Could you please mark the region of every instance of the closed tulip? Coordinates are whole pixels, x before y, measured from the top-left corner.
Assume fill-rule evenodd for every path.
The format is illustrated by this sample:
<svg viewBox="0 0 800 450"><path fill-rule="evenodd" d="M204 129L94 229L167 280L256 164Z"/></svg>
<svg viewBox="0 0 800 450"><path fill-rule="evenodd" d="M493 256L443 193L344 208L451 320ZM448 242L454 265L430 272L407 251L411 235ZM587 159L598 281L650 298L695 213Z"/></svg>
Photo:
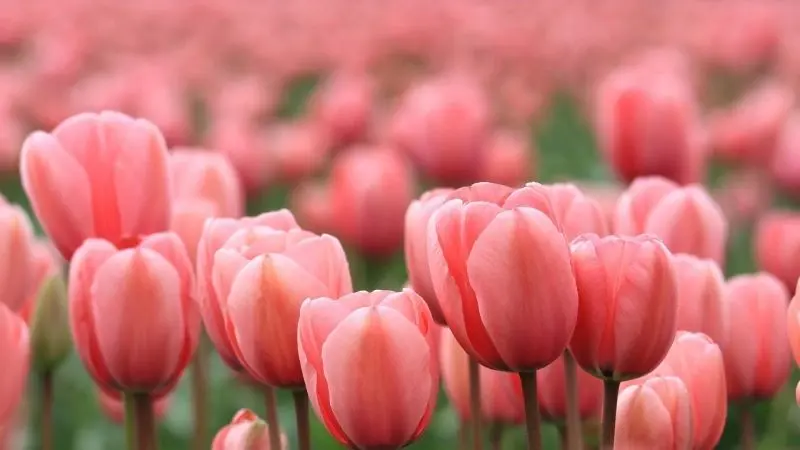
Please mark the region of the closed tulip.
<svg viewBox="0 0 800 450"><path fill-rule="evenodd" d="M268 151L276 180L287 184L292 184L312 176L321 169L326 162L330 146L327 135L319 124L306 120L276 124L267 130L265 137Z"/></svg>
<svg viewBox="0 0 800 450"><path fill-rule="evenodd" d="M268 437L268 425L250 410L244 409L237 412L230 424L222 428L215 437L212 443L211 450L271 450ZM282 435L282 442L281 449L274 450L285 450L288 448L286 437Z"/></svg>
<svg viewBox="0 0 800 450"><path fill-rule="evenodd" d="M333 209L330 203L330 190L328 185L314 180L310 180L293 189L289 197L289 209L293 211L298 221L303 228L316 233L335 233L334 227L332 226L334 214Z"/></svg>
<svg viewBox="0 0 800 450"><path fill-rule="evenodd" d="M206 139L206 147L216 150L226 156L235 168L247 195L258 193L276 179L275 169L271 166L272 158L268 150L267 140L260 133L257 127L248 118L238 115L221 115L213 120Z"/></svg>
<svg viewBox="0 0 800 450"><path fill-rule="evenodd" d="M29 371L29 336L27 327L20 317L16 316L5 304L0 304L0 354L4 355L3 369L0 373L0 429L6 428L12 420L22 400L24 393Z"/></svg>
<svg viewBox="0 0 800 450"><path fill-rule="evenodd" d="M485 157L484 163L480 166L481 180L512 186L516 186L534 178L535 162L535 153L528 143L525 135L513 133L509 131L502 130L495 133L486 144Z"/></svg>
<svg viewBox="0 0 800 450"><path fill-rule="evenodd" d="M655 369L667 354L676 332L677 298L676 278L671 255L661 241L652 236L622 237L613 235L604 238L589 235L576 239L572 244L572 261L580 301L577 324L569 347L578 364L593 375L610 380L622 381L639 377Z"/></svg>
<svg viewBox="0 0 800 450"><path fill-rule="evenodd" d="M683 381L690 395L693 420L693 444L691 448L697 450L713 450L721 437L727 417L727 392L723 356L719 346L704 334L680 331L665 359L653 373L665 376L676 376Z"/></svg>
<svg viewBox="0 0 800 450"><path fill-rule="evenodd" d="M537 372L537 386L539 405L544 418L553 422L563 422L567 416L566 383L565 375L564 356L562 355L559 359ZM599 417L603 399L603 385L602 381L583 370L577 370L578 399L578 411L581 419L586 420Z"/></svg>
<svg viewBox="0 0 800 450"><path fill-rule="evenodd" d="M251 376L262 384L278 387L295 388L303 385L303 377L298 356L296 335L301 303L307 298L324 297L337 298L353 291L346 255L339 241L329 235L317 235L301 229L279 230L263 225L237 231L214 253L212 277L215 294L220 304L229 341L237 359Z"/></svg>
<svg viewBox="0 0 800 450"><path fill-rule="evenodd" d="M287 230L299 228L294 217L287 209L273 212L265 213L255 217L247 217L239 219L225 218L218 218L207 221L198 244L196 271L199 303L205 330L224 362L233 369L239 371L242 367L235 354L225 327L225 319L223 313L226 309L225 298L219 298L216 292L213 272L215 261L215 254L226 242L229 238L238 231L263 226L281 230Z"/></svg>
<svg viewBox="0 0 800 450"><path fill-rule="evenodd" d="M69 284L69 318L75 347L88 372L101 388L122 391L148 392L159 395L172 389L192 357L197 344L199 331L199 315L192 295L193 283L193 271L186 250L179 238L174 233L157 233L147 237L135 248L119 250L110 242L98 239L88 239L77 251L70 265Z"/></svg>
<svg viewBox="0 0 800 450"><path fill-rule="evenodd" d="M411 287L425 300L429 307L434 320L438 323L444 325L445 319L434 290L428 263L428 224L432 215L446 200L452 189L434 189L425 193L418 199L413 201L406 211L404 236L405 259Z"/></svg>
<svg viewBox="0 0 800 450"><path fill-rule="evenodd" d="M346 446L362 450L398 449L416 440L426 428L434 411L438 390L437 356L433 346L434 324L425 302L410 289L399 292L381 291L353 293L337 299L320 298L304 302L301 311L297 338L305 383L314 410L332 436Z"/></svg>
<svg viewBox="0 0 800 450"><path fill-rule="evenodd" d="M673 253L687 253L703 258L708 258L720 263L724 260L727 231L727 222L721 209L701 185L693 185L682 187L666 179L658 177L647 177L636 180L620 198L616 208L614 222L614 231L619 234L634 235L646 233L658 236Z"/></svg>
<svg viewBox="0 0 800 450"><path fill-rule="evenodd" d="M13 311L18 312L22 310L30 296L35 295L36 285L36 266L32 226L28 217L24 210L18 206L9 204L0 195L0 252L3 256L0 261L0 303L4 303Z"/></svg>
<svg viewBox="0 0 800 450"><path fill-rule="evenodd" d="M167 149L163 137L157 128L149 122L113 112L103 112L99 114L84 113L69 118L56 127L52 133L35 132L28 137L23 145L20 170L24 189L42 226L64 258L69 260L77 248L88 238L102 238L119 248L135 247L142 236L167 230L170 218L170 180Z"/></svg>
<svg viewBox="0 0 800 450"><path fill-rule="evenodd" d="M524 408L522 397L514 395L514 386L519 384L519 379L514 373L495 371L481 366L479 378L480 382L481 408L482 419L491 423L521 424L524 419ZM443 327L440 333L440 367L445 391L449 400L462 420L466 422L470 419L470 404L468 366L469 358L465 351L461 348L450 330Z"/></svg>
<svg viewBox="0 0 800 450"><path fill-rule="evenodd" d="M724 277L720 268L714 261L701 259L691 255L677 254L673 259L676 275L678 295L677 329L704 333L710 337L716 342L721 342L725 333L723 311L723 301Z"/></svg>
<svg viewBox="0 0 800 450"><path fill-rule="evenodd" d="M788 290L774 277L764 272L752 275L742 275L731 278L725 286L724 307L726 323L726 335L721 344L724 358L729 401L771 399L783 386L789 378L791 356L787 336L787 307L789 300Z"/></svg>
<svg viewBox="0 0 800 450"><path fill-rule="evenodd" d="M125 407L121 391L110 391L101 389L97 389L97 399L103 413L112 421L118 424L124 424L125 420ZM171 395L166 395L157 399L153 403L153 412L157 420L163 419L171 404L172 399Z"/></svg>
<svg viewBox="0 0 800 450"><path fill-rule="evenodd" d="M615 439L615 448L626 449L671 450L689 450L693 448L692 412L691 397L683 381L676 377L654 377L639 385L629 386L621 392L618 406Z"/></svg>
<svg viewBox="0 0 800 450"><path fill-rule="evenodd" d="M785 122L777 138L775 152L773 155L770 166L770 172L773 178L779 186L795 196L800 195L800 164L798 163L800 154L800 113L794 112Z"/></svg>
<svg viewBox="0 0 800 450"><path fill-rule="evenodd" d="M526 206L533 207L547 214L561 230L569 241L582 234L591 233L603 236L608 233L608 221L600 206L597 202L583 194L577 186L568 183L547 185L531 182L511 194L505 204L507 206Z"/></svg>
<svg viewBox="0 0 800 450"><path fill-rule="evenodd" d="M401 248L403 240L403 217L414 196L413 171L400 154L389 148L358 147L341 154L334 160L329 183L334 226L342 240L367 255L386 256Z"/></svg>
<svg viewBox="0 0 800 450"><path fill-rule="evenodd" d="M738 162L762 164L769 164L776 149L781 131L789 117L795 100L794 92L787 86L773 80L768 80L750 90L729 109L713 113L709 121L710 140L716 154L726 159Z"/></svg>
<svg viewBox="0 0 800 450"><path fill-rule="evenodd" d="M577 314L578 298L566 239L547 214L528 206L505 208L504 204L513 190L503 185L480 183L453 192L429 221L428 257L434 289L447 323L463 348L480 363L495 370L528 371L542 368L554 361L564 350L573 331Z"/></svg>
<svg viewBox="0 0 800 450"><path fill-rule="evenodd" d="M787 313L787 332L791 349L796 363L800 366L800 301L796 292L790 303Z"/></svg>
<svg viewBox="0 0 800 450"><path fill-rule="evenodd" d="M489 135L489 102L481 88L470 79L460 76L445 76L411 88L406 93L392 122L391 142L409 154L414 162L426 176L447 185L459 185L477 181Z"/></svg>
<svg viewBox="0 0 800 450"><path fill-rule="evenodd" d="M170 166L172 177L172 185L173 205L171 219L171 229L181 237L192 261L196 261L196 250L206 219L213 217L240 217L244 212L244 196L238 176L229 160L222 154L184 148L179 148L170 153Z"/></svg>
<svg viewBox="0 0 800 450"><path fill-rule="evenodd" d="M762 216L758 223L755 233L755 257L760 269L770 273L776 277L790 290L794 290L800 275L800 237L800 214L789 211L773 211Z"/></svg>
<svg viewBox="0 0 800 450"><path fill-rule="evenodd" d="M367 132L371 117L374 92L373 84L367 75L354 71L341 71L330 77L315 95L313 102L313 113L317 121L324 127L334 146L340 146L352 144L365 137Z"/></svg>
<svg viewBox="0 0 800 450"><path fill-rule="evenodd" d="M627 183L641 176L661 175L682 184L698 182L704 174L706 152L701 140L697 102L692 91L691 83L676 70L664 70L644 64L639 66L624 66L604 79L598 87L596 109L596 129L601 150L618 176Z"/></svg>

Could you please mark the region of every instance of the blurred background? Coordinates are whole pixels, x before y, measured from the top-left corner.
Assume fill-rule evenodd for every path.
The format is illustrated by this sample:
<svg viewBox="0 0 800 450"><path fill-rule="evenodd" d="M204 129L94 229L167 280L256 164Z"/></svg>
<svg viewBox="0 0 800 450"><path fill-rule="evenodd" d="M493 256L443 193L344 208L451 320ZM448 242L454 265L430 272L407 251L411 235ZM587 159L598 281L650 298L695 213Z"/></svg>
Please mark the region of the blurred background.
<svg viewBox="0 0 800 450"><path fill-rule="evenodd" d="M304 227L337 235L347 244L356 288L399 288L407 281L402 254L403 215L411 200L430 187L486 180L514 185L529 181L551 182L572 180L611 206L626 182L638 175L661 174L683 183L704 182L728 215L731 224L726 276L757 270L751 233L762 211L775 207L794 209L800 190L800 121L794 97L800 81L800 2L781 0L562 1L470 0L172 0L0 0L0 192L14 202L28 206L19 184L18 158L22 141L34 129L50 130L73 113L112 109L151 120L162 130L170 146L221 152L233 162L247 192L249 214L290 206ZM56 448L85 450L122 448L122 432L100 409L93 386L75 355L56 376ZM243 406L262 411L261 394L238 379L213 355L210 369L211 436ZM800 447L800 417L791 383L777 399L758 405L757 425L762 449ZM160 429L163 449L187 449L193 432L188 379L172 397ZM431 427L413 449L441 449L455 446L459 420L443 395ZM736 449L738 419L734 405L720 449ZM281 422L292 442L295 435L291 401L281 396ZM313 418L314 449L340 448ZM647 123L648 113L668 108L670 123ZM27 448L38 448L35 422L21 437ZM507 436L504 448L522 448L522 433L516 430ZM785 238L784 245L800 259L800 239ZM555 427L546 428L547 448L558 448ZM613 134L624 143L605 146ZM30 400L38 395L32 382Z"/></svg>

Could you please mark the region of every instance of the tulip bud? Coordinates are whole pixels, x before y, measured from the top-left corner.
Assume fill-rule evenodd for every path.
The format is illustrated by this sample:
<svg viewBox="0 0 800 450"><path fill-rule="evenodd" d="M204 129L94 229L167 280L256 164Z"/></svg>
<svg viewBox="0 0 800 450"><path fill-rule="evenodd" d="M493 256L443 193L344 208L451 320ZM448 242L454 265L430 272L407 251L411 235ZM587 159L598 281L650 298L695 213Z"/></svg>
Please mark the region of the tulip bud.
<svg viewBox="0 0 800 450"><path fill-rule="evenodd" d="M246 409L241 409L234 417L230 424L221 429L215 438L212 444L211 450L271 450L268 438L268 425L251 411ZM281 449L273 449L276 450L284 450L288 448L285 436L282 435L282 442Z"/></svg>
<svg viewBox="0 0 800 450"><path fill-rule="evenodd" d="M67 291L66 283L60 274L56 274L45 280L38 293L35 309L31 322L31 347L33 368L39 372L46 373L54 371L68 355L72 348L72 341L69 327Z"/></svg>
<svg viewBox="0 0 800 450"><path fill-rule="evenodd" d="M692 416L690 396L685 384L678 377L653 377L642 384L627 387L620 395L617 413L615 440L616 449L689 450L692 446Z"/></svg>

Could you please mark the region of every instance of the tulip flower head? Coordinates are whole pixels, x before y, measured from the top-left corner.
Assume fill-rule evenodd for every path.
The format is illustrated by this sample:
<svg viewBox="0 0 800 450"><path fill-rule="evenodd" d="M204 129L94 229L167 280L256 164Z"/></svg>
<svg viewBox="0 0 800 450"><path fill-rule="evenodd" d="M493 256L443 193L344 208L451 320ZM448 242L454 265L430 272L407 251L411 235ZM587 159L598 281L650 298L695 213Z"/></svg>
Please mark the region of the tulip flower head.
<svg viewBox="0 0 800 450"><path fill-rule="evenodd" d="M557 359L564 350L572 333L577 315L578 298L566 239L547 214L528 206L504 206L512 197L513 190L505 186L488 183L479 183L452 192L445 203L435 212L428 225L428 260L435 293L447 323L463 348L483 365L496 370L517 371L540 369Z"/></svg>
<svg viewBox="0 0 800 450"><path fill-rule="evenodd" d="M434 323L425 302L413 291L406 289L401 292L379 291L354 293L337 299L319 298L303 302L297 336L304 381L314 410L327 429L339 442L352 448L375 450L403 447L417 439L427 426L434 410L438 391L437 355L434 349Z"/></svg>
<svg viewBox="0 0 800 450"><path fill-rule="evenodd" d="M142 236L167 230L169 225L171 199L167 148L163 137L157 128L148 121L113 112L103 112L99 114L84 113L68 118L54 129L52 133L35 132L28 137L23 145L21 157L21 171L23 187L43 228L65 259L70 259L77 248L88 238L105 239L118 248L135 247Z"/></svg>
<svg viewBox="0 0 800 450"><path fill-rule="evenodd" d="M211 450L271 450L268 435L268 425L249 410L244 409L237 412L230 424L221 429L215 437L212 443ZM280 449L273 450L284 450L288 449L288 444L285 435L281 435L282 444Z"/></svg>
<svg viewBox="0 0 800 450"><path fill-rule="evenodd" d="M166 232L150 235L134 248L118 249L110 242L98 239L88 239L77 251L70 265L69 284L69 309L70 325L76 349L88 372L100 387L109 390L147 392L157 395L170 391L175 385L192 357L198 341L199 327L199 314L192 295L193 273L185 248L176 234Z"/></svg>

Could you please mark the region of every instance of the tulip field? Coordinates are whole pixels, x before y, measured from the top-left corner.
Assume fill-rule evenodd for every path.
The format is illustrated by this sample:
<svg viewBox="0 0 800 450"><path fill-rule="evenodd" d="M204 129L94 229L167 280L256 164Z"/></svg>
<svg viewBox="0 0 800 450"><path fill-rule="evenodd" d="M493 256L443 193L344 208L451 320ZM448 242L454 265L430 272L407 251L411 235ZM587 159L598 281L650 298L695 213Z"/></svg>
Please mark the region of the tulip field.
<svg viewBox="0 0 800 450"><path fill-rule="evenodd" d="M800 4L785 0L559 1L251 0L0 0L0 450L400 450L614 450L778 450L800 448L800 24Z"/></svg>

